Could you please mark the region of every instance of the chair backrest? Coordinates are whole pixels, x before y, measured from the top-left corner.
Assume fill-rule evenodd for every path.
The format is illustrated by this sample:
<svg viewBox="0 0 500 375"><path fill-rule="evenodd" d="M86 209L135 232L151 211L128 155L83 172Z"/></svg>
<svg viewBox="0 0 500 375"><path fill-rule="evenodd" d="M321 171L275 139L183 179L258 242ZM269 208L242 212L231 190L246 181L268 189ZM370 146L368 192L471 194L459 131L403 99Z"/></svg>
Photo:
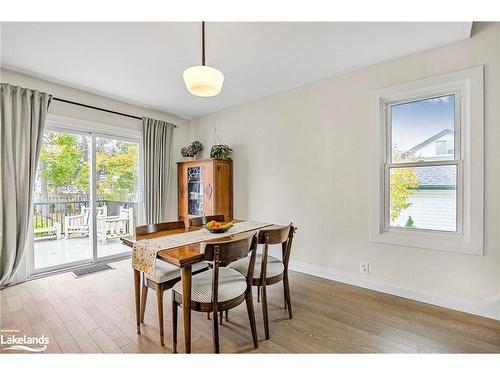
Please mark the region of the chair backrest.
<svg viewBox="0 0 500 375"><path fill-rule="evenodd" d="M272 227L268 229L264 228L259 231L258 238L258 243L264 245L261 266L261 278L265 278L267 270L267 260L269 245L280 244L282 245L282 259L286 273L287 270L290 256L293 237L297 229L291 222L288 226L273 228Z"/></svg>
<svg viewBox="0 0 500 375"><path fill-rule="evenodd" d="M223 222L226 220L225 219L224 215L212 215L210 216L203 216L189 219L189 226L202 226L209 222L210 221L214 220L219 222Z"/></svg>
<svg viewBox="0 0 500 375"><path fill-rule="evenodd" d="M226 265L232 262L245 257L251 252L247 275L247 291L250 287L251 289L252 277L254 273L256 253L257 251L257 234L254 232L240 238L231 240L224 240L216 242L202 243L202 246L204 250L204 260L213 262L212 296L213 296L214 311L216 311L217 298L218 294L218 281L219 268L221 263Z"/></svg>
<svg viewBox="0 0 500 375"><path fill-rule="evenodd" d="M133 207L125 208L121 205L119 212L119 218L122 219L129 219L126 223L127 229L127 233L131 233L134 227Z"/></svg>
<svg viewBox="0 0 500 375"><path fill-rule="evenodd" d="M87 225L89 224L90 214L91 210L90 207L82 206L81 205L82 225ZM103 206L99 207L96 207L96 215L99 219L99 217L103 217L107 215L107 206Z"/></svg>
<svg viewBox="0 0 500 375"><path fill-rule="evenodd" d="M119 218L123 219L125 218L129 218L132 211L132 208L126 208L122 206L120 206L119 211Z"/></svg>
<svg viewBox="0 0 500 375"><path fill-rule="evenodd" d="M161 231L177 229L181 229L185 228L185 221L177 221L175 222L167 222L151 224L136 227L135 230L136 235L142 235L153 234Z"/></svg>
<svg viewBox="0 0 500 375"><path fill-rule="evenodd" d="M103 217L107 216L107 206L105 205L101 206L96 208L96 216L99 217Z"/></svg>
<svg viewBox="0 0 500 375"><path fill-rule="evenodd" d="M81 209L82 221L82 225L88 225L90 216L90 207L88 207L82 206Z"/></svg>

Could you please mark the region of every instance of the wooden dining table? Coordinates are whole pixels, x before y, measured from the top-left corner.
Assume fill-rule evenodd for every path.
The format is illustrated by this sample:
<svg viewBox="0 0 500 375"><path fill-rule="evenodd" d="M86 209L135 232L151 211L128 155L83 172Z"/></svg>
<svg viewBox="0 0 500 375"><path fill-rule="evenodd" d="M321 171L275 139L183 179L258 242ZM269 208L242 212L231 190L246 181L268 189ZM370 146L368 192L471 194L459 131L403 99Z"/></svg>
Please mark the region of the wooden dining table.
<svg viewBox="0 0 500 375"><path fill-rule="evenodd" d="M203 256L201 242L184 246L162 249L157 254L157 258L181 268L182 298L183 320L185 348L186 353L191 353L191 289L192 265L203 260ZM202 230L202 226L192 226L187 228L167 230L145 235L134 235L121 237L122 243L133 248L134 243L141 240L161 237L193 231ZM138 334L140 331L140 302L141 272L134 268L134 286L136 310L136 319ZM240 233L218 238L204 242L216 241L235 240L248 236L248 232L242 232ZM265 228L281 228L281 226L270 224Z"/></svg>

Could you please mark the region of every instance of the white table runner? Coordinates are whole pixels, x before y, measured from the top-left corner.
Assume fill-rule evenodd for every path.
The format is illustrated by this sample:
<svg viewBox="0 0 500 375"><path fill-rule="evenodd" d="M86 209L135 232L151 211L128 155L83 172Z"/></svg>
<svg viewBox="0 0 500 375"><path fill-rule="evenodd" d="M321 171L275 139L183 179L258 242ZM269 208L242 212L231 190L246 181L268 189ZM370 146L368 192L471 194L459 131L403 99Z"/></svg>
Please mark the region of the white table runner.
<svg viewBox="0 0 500 375"><path fill-rule="evenodd" d="M184 246L216 239L240 233L257 230L272 225L272 224L248 221L236 223L227 232L221 233L211 233L204 228L199 230L176 234L169 235L150 239L139 240L133 244L132 264L135 269L144 273L154 280L157 279L156 274L156 260L158 251Z"/></svg>

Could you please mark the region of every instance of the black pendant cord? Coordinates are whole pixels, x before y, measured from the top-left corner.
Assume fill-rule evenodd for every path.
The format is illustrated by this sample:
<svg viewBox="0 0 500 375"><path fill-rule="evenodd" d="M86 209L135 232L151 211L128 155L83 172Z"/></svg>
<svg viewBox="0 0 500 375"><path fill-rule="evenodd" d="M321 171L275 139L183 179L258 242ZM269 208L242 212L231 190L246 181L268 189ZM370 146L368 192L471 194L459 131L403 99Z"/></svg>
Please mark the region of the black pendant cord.
<svg viewBox="0 0 500 375"><path fill-rule="evenodd" d="M96 110L113 114L122 116L139 120L142 120L142 117L137 116L124 113L107 109L90 105L85 104L72 101L55 97L53 97L53 100L65 103L83 107ZM177 128L177 125L174 125L174 128Z"/></svg>
<svg viewBox="0 0 500 375"><path fill-rule="evenodd" d="M202 21L202 66L205 66L205 23L206 22Z"/></svg>

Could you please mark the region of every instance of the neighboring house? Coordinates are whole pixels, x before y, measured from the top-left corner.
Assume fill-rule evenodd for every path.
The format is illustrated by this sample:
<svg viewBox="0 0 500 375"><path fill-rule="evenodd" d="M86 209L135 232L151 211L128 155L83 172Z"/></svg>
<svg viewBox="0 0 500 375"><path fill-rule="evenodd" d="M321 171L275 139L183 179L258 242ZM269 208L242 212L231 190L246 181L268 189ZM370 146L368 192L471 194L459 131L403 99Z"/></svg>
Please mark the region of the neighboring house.
<svg viewBox="0 0 500 375"><path fill-rule="evenodd" d="M408 209L402 211L399 217L391 225L406 226L410 215L415 228L451 231L456 231L456 171L454 166L441 166L439 167L417 167L412 169L419 182L418 189L407 199L411 205ZM445 160L454 154L454 139L452 130L446 129L431 137L407 151L419 159L424 160ZM441 215L436 215L437 211Z"/></svg>
<svg viewBox="0 0 500 375"><path fill-rule="evenodd" d="M450 129L446 129L429 138L404 153L411 154L420 159L429 161L434 160L446 160L453 157L454 149L454 131Z"/></svg>

